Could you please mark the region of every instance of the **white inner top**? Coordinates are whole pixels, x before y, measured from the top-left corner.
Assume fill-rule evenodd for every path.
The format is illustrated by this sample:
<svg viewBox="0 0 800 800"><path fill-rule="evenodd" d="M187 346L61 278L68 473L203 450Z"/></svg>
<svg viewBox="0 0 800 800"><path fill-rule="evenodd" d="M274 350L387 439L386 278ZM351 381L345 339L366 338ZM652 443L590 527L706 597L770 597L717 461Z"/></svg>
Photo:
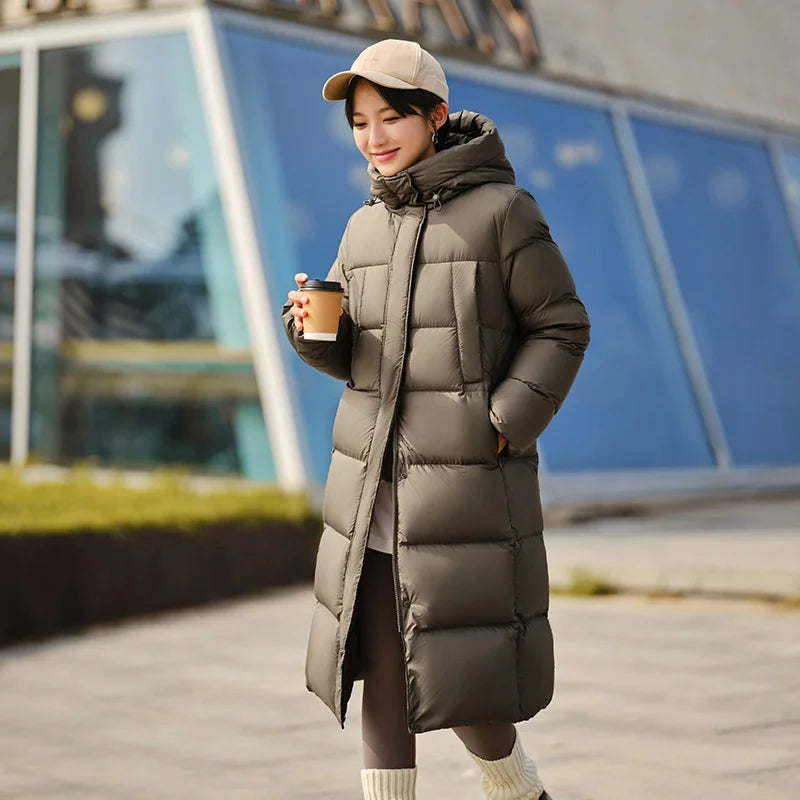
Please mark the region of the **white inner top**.
<svg viewBox="0 0 800 800"><path fill-rule="evenodd" d="M374 505L367 544L368 548L384 553L393 554L394 499L391 482L380 480Z"/></svg>

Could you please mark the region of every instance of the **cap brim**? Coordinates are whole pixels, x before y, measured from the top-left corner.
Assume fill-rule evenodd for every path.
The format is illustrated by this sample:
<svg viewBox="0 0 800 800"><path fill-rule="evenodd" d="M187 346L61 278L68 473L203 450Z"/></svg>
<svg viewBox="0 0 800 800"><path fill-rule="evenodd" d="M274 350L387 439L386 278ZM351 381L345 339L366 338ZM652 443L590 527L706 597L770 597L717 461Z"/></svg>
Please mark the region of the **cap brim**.
<svg viewBox="0 0 800 800"><path fill-rule="evenodd" d="M338 73L330 77L323 86L322 93L325 100L332 101L346 100L349 84L354 77L362 77L376 84L390 88L401 89L417 89L414 85L383 73L376 72L356 71L352 70Z"/></svg>

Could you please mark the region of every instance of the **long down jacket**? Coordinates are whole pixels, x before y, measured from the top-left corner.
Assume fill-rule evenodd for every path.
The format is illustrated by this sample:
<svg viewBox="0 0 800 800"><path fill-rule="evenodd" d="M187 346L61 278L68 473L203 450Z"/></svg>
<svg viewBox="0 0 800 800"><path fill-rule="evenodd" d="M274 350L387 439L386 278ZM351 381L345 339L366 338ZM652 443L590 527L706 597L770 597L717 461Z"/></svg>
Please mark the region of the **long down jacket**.
<svg viewBox="0 0 800 800"><path fill-rule="evenodd" d="M552 636L548 618L548 579L537 474L537 439L557 412L574 380L589 339L589 323L570 274L533 197L517 185L496 128L490 119L466 110L452 115L447 148L390 178L369 167L373 199L351 216L328 278L344 284L344 310L336 342L303 341L286 304L282 312L286 333L303 361L346 382L333 426L333 448L323 505L323 524L314 583L316 601L307 654L306 685L328 705L342 726L357 669L353 616L373 505L384 463L390 464L395 494L394 557L397 622L405 652L408 729L413 732L491 721L517 721L531 717L551 701L554 673ZM498 431L509 441L505 451L497 455Z"/></svg>

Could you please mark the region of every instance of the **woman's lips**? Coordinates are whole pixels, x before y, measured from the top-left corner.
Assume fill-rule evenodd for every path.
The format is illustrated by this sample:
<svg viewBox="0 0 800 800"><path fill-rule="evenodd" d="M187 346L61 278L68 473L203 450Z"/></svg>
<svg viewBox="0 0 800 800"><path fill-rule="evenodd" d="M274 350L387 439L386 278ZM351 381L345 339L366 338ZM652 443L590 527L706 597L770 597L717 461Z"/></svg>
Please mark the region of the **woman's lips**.
<svg viewBox="0 0 800 800"><path fill-rule="evenodd" d="M391 159L396 153L397 149L383 153L375 153L373 156L378 163L384 163Z"/></svg>

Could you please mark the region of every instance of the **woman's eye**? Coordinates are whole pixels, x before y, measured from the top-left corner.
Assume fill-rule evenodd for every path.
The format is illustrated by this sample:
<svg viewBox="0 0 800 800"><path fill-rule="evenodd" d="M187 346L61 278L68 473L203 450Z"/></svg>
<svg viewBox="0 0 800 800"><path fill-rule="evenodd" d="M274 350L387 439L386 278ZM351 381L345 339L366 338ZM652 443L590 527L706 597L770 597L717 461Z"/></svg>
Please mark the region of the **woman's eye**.
<svg viewBox="0 0 800 800"><path fill-rule="evenodd" d="M359 129L359 130L365 128L367 124L363 123L354 123L354 128Z"/></svg>
<svg viewBox="0 0 800 800"><path fill-rule="evenodd" d="M398 120L401 118L398 116L391 116L393 117L388 117L383 121L388 122L393 122Z"/></svg>

